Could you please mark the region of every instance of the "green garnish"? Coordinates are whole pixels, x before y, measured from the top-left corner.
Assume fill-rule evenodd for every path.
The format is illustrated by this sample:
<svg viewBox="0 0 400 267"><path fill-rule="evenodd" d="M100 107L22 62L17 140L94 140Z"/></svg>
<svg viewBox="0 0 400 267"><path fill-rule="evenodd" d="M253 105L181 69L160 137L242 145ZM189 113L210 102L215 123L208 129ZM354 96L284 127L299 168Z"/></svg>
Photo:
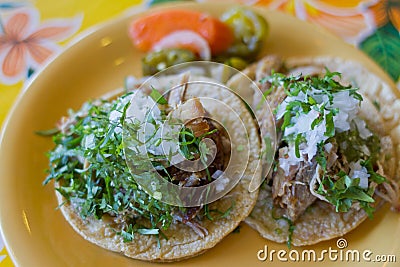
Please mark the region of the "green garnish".
<svg viewBox="0 0 400 267"><path fill-rule="evenodd" d="M42 136L51 136L59 132L60 130L58 128L55 128L46 130L35 131L35 134Z"/></svg>
<svg viewBox="0 0 400 267"><path fill-rule="evenodd" d="M295 229L295 225L293 221L286 217L282 215L283 216L276 216L274 213L274 209L272 209L271 214L272 218L277 221L278 220L283 220L287 222L288 224L288 233L287 242L287 246L289 249L291 248L293 233ZM276 233L280 234L282 233L282 229L278 228L276 228L275 231Z"/></svg>
<svg viewBox="0 0 400 267"><path fill-rule="evenodd" d="M132 239L135 233L155 235L160 236L162 229L167 229L173 220L172 213L174 208L150 196L140 189L131 175L124 157L122 139L122 125L128 103L127 99L129 93L115 100L108 102L102 100L100 104L88 103L79 111L70 114L76 123L71 124L65 133L56 133L53 137L56 147L48 153L50 167L44 185L53 180L59 183L58 191L69 201L76 204L80 207L79 211L82 218L93 216L99 220L106 213L114 216L118 216L128 223L121 229L116 230L127 241ZM138 221L138 217L148 219L149 225L144 226ZM120 119L110 120L110 113L120 114Z"/></svg>
<svg viewBox="0 0 400 267"><path fill-rule="evenodd" d="M169 103L168 102L161 93L157 90L153 88L152 89L152 90L150 94L150 97L157 103L161 105L165 105Z"/></svg>
<svg viewBox="0 0 400 267"><path fill-rule="evenodd" d="M228 208L224 211L222 211L218 209L211 209L209 208L209 204L204 205L204 216L206 216L208 220L212 221L223 218L226 218L230 213L235 206L235 204L232 200L232 202L229 208Z"/></svg>
<svg viewBox="0 0 400 267"><path fill-rule="evenodd" d="M323 171L326 172L327 168L327 160L325 156L324 148L324 144L318 144L317 147L317 151L318 151L316 156L316 160L318 164L322 167Z"/></svg>
<svg viewBox="0 0 400 267"><path fill-rule="evenodd" d="M236 149L239 153L240 152L244 150L244 146L242 145L238 145Z"/></svg>
<svg viewBox="0 0 400 267"><path fill-rule="evenodd" d="M347 131L341 133L337 133L335 136L338 144L340 144L340 148L345 156L346 155L348 162L356 162L358 159L371 157L371 159L374 163L376 161L379 154L380 148L380 141L377 135L372 135L366 139L362 139L359 134L358 130L353 130ZM369 152L367 155L364 148L367 148Z"/></svg>
<svg viewBox="0 0 400 267"><path fill-rule="evenodd" d="M127 93L114 100L109 101L101 100L85 103L81 110L69 113L69 124L64 126L62 131L51 131L47 133L53 136L53 140L56 146L48 154L50 165L44 184L54 181L58 183L56 190L64 196L67 201L78 207L77 211L82 218L93 217L100 220L106 213L118 221L119 228L113 230L123 238L124 242L131 242L136 234L147 235L155 235L160 245L160 238L167 238L163 232L176 220L173 215L177 213L185 215L187 208L172 206L160 201L162 194L156 187L151 196L145 192L143 188L139 186L134 178L137 174L131 173L125 158L124 148L127 143L132 144L159 146L163 140L155 137L155 133L141 141L134 135L123 141L123 131L137 132L141 127L142 122L132 118L130 123L125 123L126 115L130 102L132 93ZM189 160L199 158L205 165L209 152L202 139L216 132L215 128L197 138L189 128L183 127L179 134L179 144L180 152ZM160 155L148 153L147 157L165 179L173 180L164 164L174 155ZM205 204L205 217L211 220L227 216L233 207L233 205L225 211L211 210ZM149 96L160 105L164 105L168 103L161 93L154 89ZM137 159L134 163L139 171L145 167L147 172L143 173L145 179L149 175L148 168L141 161L141 155L137 155ZM153 124L156 133L159 126L159 119L147 114L146 123ZM206 169L208 178L211 182L210 172ZM129 146L130 150L137 146ZM217 214L217 218L210 215Z"/></svg>
<svg viewBox="0 0 400 267"><path fill-rule="evenodd" d="M374 99L373 104L379 112L381 109L380 103L376 100L375 101Z"/></svg>
<svg viewBox="0 0 400 267"><path fill-rule="evenodd" d="M327 113L325 117L326 121L326 129L325 136L330 137L334 136L335 134L335 128L333 118L336 114L338 111L338 109L334 109Z"/></svg>
<svg viewBox="0 0 400 267"><path fill-rule="evenodd" d="M316 188L316 193L323 197L334 206L337 212L347 212L357 201L371 218L374 210L373 203L374 186L370 182L378 184L385 182L386 178L375 172L376 164L380 150L380 141L378 137L369 131L364 122L359 118L355 118L357 114L356 106L362 102L362 96L357 92L358 88L354 88L350 85L342 85L339 81L342 75L337 72L330 72L327 68L324 77L314 76L288 76L278 73L274 73L269 77L265 78L264 82L268 81L273 89L282 88L287 96L274 112L277 119L281 121L282 140L288 151L284 156L288 158L279 158L279 165L287 174L291 163L290 158L294 151L294 156L311 164L314 159L322 171L320 175L319 188ZM331 152L324 146L328 144L332 145L329 149L337 149L334 153L346 163L360 164L362 168L357 175L363 175L362 188L360 184L360 178L351 177L339 165L332 169L332 166L328 166L328 156ZM334 164L330 158L330 164Z"/></svg>
<svg viewBox="0 0 400 267"><path fill-rule="evenodd" d="M269 77L265 78L263 82L267 81L271 83L271 88L276 87L282 87L290 100L285 103L285 106L280 105L274 113L279 113L279 109L284 108L283 112L279 115L278 119L283 118L283 122L281 127L281 131L293 126L293 120L298 118L302 114L308 114L311 110L318 112L318 116L311 122L311 131L324 121L326 125L325 136L330 137L335 136L334 116L340 111L336 108L332 108L334 97L338 92L348 91L350 96L358 101L362 101L362 96L357 92L358 88L353 88L351 85L345 86L335 80L341 77L341 74L337 72L331 72L327 69L324 77L304 77L300 75L296 76L289 76L279 73L274 73ZM300 157L298 145L300 144L300 137L295 134L283 135L283 140L289 141L294 139L296 143L296 156ZM316 97L322 98L322 96L327 96L327 102L316 101ZM300 134L304 137L304 133Z"/></svg>
<svg viewBox="0 0 400 267"><path fill-rule="evenodd" d="M373 198L374 191L374 187L362 188L359 185L359 178L352 178L342 171L336 174L331 174L326 168L326 162L325 153L320 145L316 158L323 170L323 178L319 187L317 193L325 197L330 203L334 205L337 212L347 212L354 203L358 202L368 215L372 219L375 209L371 204L375 202ZM339 152L344 155L349 162L355 162L361 159L360 165L366 168L367 174L369 175L368 180L380 184L387 181L386 178L376 172L373 166L376 162L379 151L379 140L377 136L373 135L365 140L360 137L357 130L338 133L334 138L339 144ZM363 149L364 145L369 150L368 156Z"/></svg>
<svg viewBox="0 0 400 267"><path fill-rule="evenodd" d="M209 155L209 151L205 143L201 142L203 138L217 132L219 130L214 129L198 137L195 136L192 131L188 128L184 127L179 133L180 143L179 141L180 151L185 158L189 160L193 160L199 158L202 164L206 167L205 169L208 181L212 181L211 175L207 166L207 155Z"/></svg>
<svg viewBox="0 0 400 267"><path fill-rule="evenodd" d="M368 159L368 160L361 162L361 166L365 167L367 170L368 174L370 174L370 177L371 181L376 182L374 183L380 184L387 181L387 179L383 176L375 172L371 161L371 158Z"/></svg>
<svg viewBox="0 0 400 267"><path fill-rule="evenodd" d="M365 190L359 186L360 179L356 178L352 179L345 173L341 171L336 175L340 178L338 180L334 180L328 176L324 177L317 191L320 194L326 197L328 201L334 205L336 209L336 212L347 212L355 200L361 203L365 202L368 203L372 203L375 201L372 197L373 191Z"/></svg>

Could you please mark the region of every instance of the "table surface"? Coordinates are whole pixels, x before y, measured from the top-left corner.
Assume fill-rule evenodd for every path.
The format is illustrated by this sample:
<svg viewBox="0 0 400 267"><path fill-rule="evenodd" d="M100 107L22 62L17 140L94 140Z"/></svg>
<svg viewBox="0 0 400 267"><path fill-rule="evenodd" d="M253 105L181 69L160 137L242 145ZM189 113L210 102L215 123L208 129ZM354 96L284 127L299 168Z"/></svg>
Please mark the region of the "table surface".
<svg viewBox="0 0 400 267"><path fill-rule="evenodd" d="M91 1L73 0L24 0L1 0L0 5L0 79L0 126L2 124L17 96L21 91L31 75L45 65L47 60L58 53L80 33L97 24L137 8L145 8L167 0L120 0L116 1L102 0ZM254 5L287 13L323 27L364 52L379 64L397 84L400 90L400 0L394 0L278 0L230 0L248 5ZM0 267L14 266L0 235ZM28 37L32 34L42 35L42 42L34 42ZM18 45L22 40L24 45Z"/></svg>

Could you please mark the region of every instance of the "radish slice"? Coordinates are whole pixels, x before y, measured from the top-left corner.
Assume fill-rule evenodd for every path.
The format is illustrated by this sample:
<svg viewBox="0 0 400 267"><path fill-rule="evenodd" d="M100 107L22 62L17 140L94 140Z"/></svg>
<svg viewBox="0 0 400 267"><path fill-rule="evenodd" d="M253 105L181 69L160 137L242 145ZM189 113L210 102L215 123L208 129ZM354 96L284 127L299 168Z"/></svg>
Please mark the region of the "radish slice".
<svg viewBox="0 0 400 267"><path fill-rule="evenodd" d="M193 31L187 30L181 30L179 31L175 31L169 34L164 37L159 41L153 45L152 50L155 51L159 51L166 48L186 48L194 52L198 53L200 57L204 60L211 60L211 52L210 47L207 41L200 35Z"/></svg>

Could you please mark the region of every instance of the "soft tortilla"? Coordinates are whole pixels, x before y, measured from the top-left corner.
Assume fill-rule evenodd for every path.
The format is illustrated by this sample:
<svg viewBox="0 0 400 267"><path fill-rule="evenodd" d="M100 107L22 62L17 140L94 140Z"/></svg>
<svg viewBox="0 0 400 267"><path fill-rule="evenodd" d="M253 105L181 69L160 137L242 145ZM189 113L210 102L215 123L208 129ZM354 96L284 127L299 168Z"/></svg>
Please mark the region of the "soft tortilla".
<svg viewBox="0 0 400 267"><path fill-rule="evenodd" d="M236 149L235 144L248 138L249 142L249 157L231 159L233 164L240 164L247 163L243 178L226 196L210 204L209 208L224 211L231 207L233 200L234 205L228 216L211 221L204 218L200 224L207 229L209 233L204 239L198 235L189 227L181 223L173 223L164 233L169 239L160 238L160 247L158 247L157 240L155 236L136 234L133 242L124 242L121 236L117 235L110 227L119 228L109 217L104 216L102 220L91 218L84 220L79 216L71 204L67 203L61 205L62 214L76 231L87 240L99 246L125 255L132 258L149 261L164 262L182 260L203 253L214 246L237 227L249 214L257 201L258 191L252 193L248 191L250 181L254 176L261 176L261 166L258 158L260 146L257 129L250 114L241 100L233 94L223 90L201 88L196 91L188 91L187 96L195 95L221 100L241 115L242 121L237 120L232 114L221 114L217 105L207 105L206 109L216 120L228 122L235 128L239 128L239 124L243 123L248 132L244 133L240 132L229 133L232 144L232 149ZM59 205L66 201L57 191ZM168 77L168 82L178 77Z"/></svg>
<svg viewBox="0 0 400 267"><path fill-rule="evenodd" d="M325 66L331 71L337 71L342 73L342 80L347 81L360 88L360 92L365 98L361 107L361 115L367 120L370 127L380 136L388 135L386 139L391 139L392 146L386 147L382 154L385 173L398 182L399 174L394 172L399 164L400 154L400 125L399 121L400 107L398 92L394 91L389 85L357 63L329 57L319 57L317 58L289 58L284 63L284 69L292 70L301 67L304 71L304 66L311 71L323 71ZM354 229L367 218L367 214L362 210L353 209L345 213L335 213L333 206L318 199L296 221L291 243L296 246L310 245L343 235ZM273 206L271 186L263 183L255 208L245 222L260 233L263 237L280 243L286 242L289 235L289 225L287 221L274 219L272 214L280 214L279 208ZM272 68L276 68L276 64L270 63L280 59L274 57L267 57L257 64L264 67L264 73L270 72ZM377 99L381 107L379 111L368 99ZM257 77L254 72L258 69L253 65L248 69L250 76ZM383 202L377 198L376 205L380 206ZM265 67L264 61L271 68Z"/></svg>

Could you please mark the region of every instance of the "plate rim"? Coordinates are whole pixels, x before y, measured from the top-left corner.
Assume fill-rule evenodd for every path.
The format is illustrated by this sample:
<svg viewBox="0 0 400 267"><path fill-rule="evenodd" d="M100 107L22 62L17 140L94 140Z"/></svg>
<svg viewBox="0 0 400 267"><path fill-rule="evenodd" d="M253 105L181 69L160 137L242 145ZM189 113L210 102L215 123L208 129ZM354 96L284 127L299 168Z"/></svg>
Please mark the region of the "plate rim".
<svg viewBox="0 0 400 267"><path fill-rule="evenodd" d="M0 160L3 156L3 146L6 141L5 137L13 118L18 110L20 104L25 98L32 88L33 84L40 78L43 72L58 60L63 55L78 45L79 43L84 41L97 32L118 22L126 20L137 14L143 14L153 12L162 9L184 8L199 5L209 6L210 5L218 5L228 7L227 3L208 3L210 2L200 3L196 2L192 3L181 3L164 3L149 7L142 5L134 6L116 16L91 26L79 33L64 45L62 51L54 55L37 71L27 80L24 83L17 97L9 110L1 126L0 139ZM256 10L261 9L266 13L277 13L281 16L295 20L302 24L305 24L321 33L326 35L342 43L347 45L367 60L377 69L383 72L375 75L382 77L399 99L400 93L395 83L383 69L374 61L363 52L321 26L307 21L301 20L291 15L279 11L267 9L266 7L254 6L247 6L236 3L235 6L243 6ZM4 219L0 217L0 233L7 251L13 263L18 266L18 258L13 248L10 246L9 241L3 227ZM0 186L0 193L4 190L2 186ZM0 184L1 185L4 178L0 178ZM5 214L0 209L0 215Z"/></svg>

